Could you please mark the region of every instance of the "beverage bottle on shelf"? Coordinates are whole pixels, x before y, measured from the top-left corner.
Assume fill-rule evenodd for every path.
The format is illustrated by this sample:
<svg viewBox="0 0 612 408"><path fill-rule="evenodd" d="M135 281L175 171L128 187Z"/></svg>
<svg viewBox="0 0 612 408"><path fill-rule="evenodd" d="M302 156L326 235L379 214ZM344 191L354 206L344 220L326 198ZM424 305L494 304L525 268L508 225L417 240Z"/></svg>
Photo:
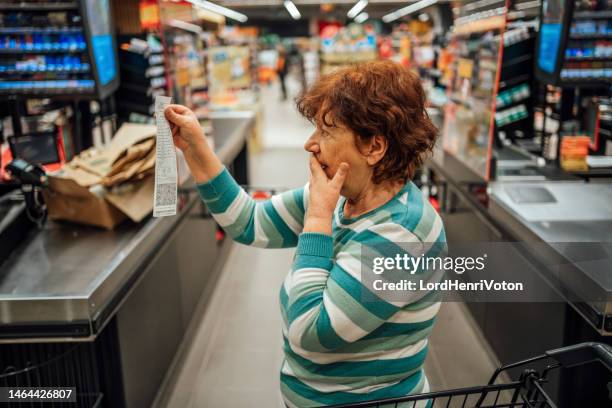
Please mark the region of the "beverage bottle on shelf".
<svg viewBox="0 0 612 408"><path fill-rule="evenodd" d="M30 34L26 34L24 37L23 48L27 50L31 50L33 48L33 44L32 35Z"/></svg>
<svg viewBox="0 0 612 408"><path fill-rule="evenodd" d="M62 69L66 71L70 71L74 68L72 62L72 57L68 55L67 55L63 57L63 62Z"/></svg>
<svg viewBox="0 0 612 408"><path fill-rule="evenodd" d="M49 71L54 71L58 68L57 67L56 57L52 56L47 56L46 59L47 59L46 64L46 69L51 70Z"/></svg>
<svg viewBox="0 0 612 408"><path fill-rule="evenodd" d="M43 47L42 35L38 34L33 34L33 48L36 50L41 50Z"/></svg>
<svg viewBox="0 0 612 408"><path fill-rule="evenodd" d="M55 50L59 50L64 48L62 46L64 35L65 34L60 34L60 35L56 37L56 38L53 42L52 48Z"/></svg>
<svg viewBox="0 0 612 408"><path fill-rule="evenodd" d="M42 46L44 50L49 50L53 49L53 47L52 40L48 34L42 34Z"/></svg>
<svg viewBox="0 0 612 408"><path fill-rule="evenodd" d="M60 47L63 50L68 50L69 48L69 35L65 34L63 34L58 37Z"/></svg>
<svg viewBox="0 0 612 408"><path fill-rule="evenodd" d="M43 71L46 69L45 66L45 56L39 56L31 60L31 69L35 71Z"/></svg>
<svg viewBox="0 0 612 408"><path fill-rule="evenodd" d="M72 35L67 35L67 44L68 44L67 48L71 50L75 50L79 48L76 36Z"/></svg>
<svg viewBox="0 0 612 408"><path fill-rule="evenodd" d="M86 44L85 39L82 33L78 33L76 36L76 40L78 48L79 49L84 49L86 48Z"/></svg>

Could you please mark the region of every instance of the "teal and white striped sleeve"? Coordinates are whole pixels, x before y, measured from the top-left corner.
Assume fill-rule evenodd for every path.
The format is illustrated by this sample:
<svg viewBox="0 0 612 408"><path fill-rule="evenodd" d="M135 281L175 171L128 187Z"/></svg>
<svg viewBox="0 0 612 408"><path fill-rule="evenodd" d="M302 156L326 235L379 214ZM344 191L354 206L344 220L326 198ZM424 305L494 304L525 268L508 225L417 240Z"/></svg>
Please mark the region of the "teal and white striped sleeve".
<svg viewBox="0 0 612 408"><path fill-rule="evenodd" d="M288 191L274 196L269 200L258 202L248 195L236 182L230 174L228 170L224 168L222 172L208 182L197 185L200 196L211 212L216 221L234 240L243 244L268 248L280 248L295 247L298 241L298 237L303 228L308 192L307 186L302 188Z"/></svg>
<svg viewBox="0 0 612 408"><path fill-rule="evenodd" d="M425 321L431 324L440 304L437 301L425 298L418 300L408 294L404 299L386 299L373 293L362 280L362 264L367 264L369 260L364 260L362 254L366 248L377 250L382 245L393 244L389 238L397 236L404 239L410 236L402 226L394 223L384 224L386 232L391 236L380 235L368 230L358 233L352 237L349 252L344 249L334 257L333 238L327 235L316 233L304 233L300 235L290 280L289 287L285 287L281 300L288 311L284 318L288 328L287 337L292 350L303 357L315 353L326 353L346 346L364 338L376 337L377 330L391 319L406 317L407 321ZM406 308L419 309L418 313L404 310ZM437 251L440 245L435 245Z"/></svg>

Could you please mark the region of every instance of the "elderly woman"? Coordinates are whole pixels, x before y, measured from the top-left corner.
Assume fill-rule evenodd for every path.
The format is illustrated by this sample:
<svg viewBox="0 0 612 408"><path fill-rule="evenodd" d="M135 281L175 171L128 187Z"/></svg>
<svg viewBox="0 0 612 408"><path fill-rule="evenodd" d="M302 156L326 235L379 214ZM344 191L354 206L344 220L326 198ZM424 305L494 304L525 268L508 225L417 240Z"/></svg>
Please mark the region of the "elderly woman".
<svg viewBox="0 0 612 408"><path fill-rule="evenodd" d="M297 247L293 264L280 290L285 359L281 371L281 392L288 407L311 407L402 396L428 391L428 384L422 369L428 347L428 339L440 304L430 296L418 297L379 294L362 277L360 253L367 247L377 252L380 245L406 242L422 244L422 248L431 248L433 243L445 245L445 235L440 217L411 180L425 153L432 149L437 133L425 110L425 95L418 78L408 70L392 62L380 61L349 67L324 76L297 100L298 111L317 127L304 145L310 155L310 181L305 187L284 193L264 202L255 202L234 180L206 143L196 117L186 107L171 105L164 112L171 125L176 146L183 151L202 198L218 222L234 240L244 244L268 248Z"/></svg>

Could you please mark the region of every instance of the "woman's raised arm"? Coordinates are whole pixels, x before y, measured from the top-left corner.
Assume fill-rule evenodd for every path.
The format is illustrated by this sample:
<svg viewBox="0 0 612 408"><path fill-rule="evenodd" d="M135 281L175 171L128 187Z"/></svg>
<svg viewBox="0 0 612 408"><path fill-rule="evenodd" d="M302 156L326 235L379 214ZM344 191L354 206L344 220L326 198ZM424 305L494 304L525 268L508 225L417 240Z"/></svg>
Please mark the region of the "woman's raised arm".
<svg viewBox="0 0 612 408"><path fill-rule="evenodd" d="M192 175L197 183L200 196L222 228L236 241L248 245L271 248L293 247L297 245L297 239L304 226L304 217L308 195L308 187L286 192L263 202L256 202L239 186L209 146L195 114L189 109L180 105L169 105L164 112L170 124L175 145L182 150Z"/></svg>
<svg viewBox="0 0 612 408"><path fill-rule="evenodd" d="M182 150L191 173L197 183L202 183L207 182L216 176L220 174L223 169L223 165L207 142L203 131L195 114L188 107L173 104L166 107L164 113L169 123L173 136L173 140L176 147Z"/></svg>

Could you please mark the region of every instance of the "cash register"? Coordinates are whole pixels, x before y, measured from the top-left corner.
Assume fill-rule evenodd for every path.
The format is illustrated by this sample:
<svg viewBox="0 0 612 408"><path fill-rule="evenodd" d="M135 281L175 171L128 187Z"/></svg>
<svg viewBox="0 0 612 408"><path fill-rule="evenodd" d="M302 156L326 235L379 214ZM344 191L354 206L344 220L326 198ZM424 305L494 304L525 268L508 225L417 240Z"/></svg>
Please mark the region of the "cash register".
<svg viewBox="0 0 612 408"><path fill-rule="evenodd" d="M41 190L44 181L45 171L40 165L33 164L22 157L30 155L32 160L39 161L36 157L36 143L46 143L44 135L38 140L26 146L23 141L19 142L20 148L15 146L17 142L10 143L12 156L17 157L4 166L0 155L0 168L9 175L10 179L0 178L0 265L9 257L12 252L26 237L31 229L36 226L42 226L46 217L46 210L42 199ZM46 160L58 161L57 157L51 157Z"/></svg>

